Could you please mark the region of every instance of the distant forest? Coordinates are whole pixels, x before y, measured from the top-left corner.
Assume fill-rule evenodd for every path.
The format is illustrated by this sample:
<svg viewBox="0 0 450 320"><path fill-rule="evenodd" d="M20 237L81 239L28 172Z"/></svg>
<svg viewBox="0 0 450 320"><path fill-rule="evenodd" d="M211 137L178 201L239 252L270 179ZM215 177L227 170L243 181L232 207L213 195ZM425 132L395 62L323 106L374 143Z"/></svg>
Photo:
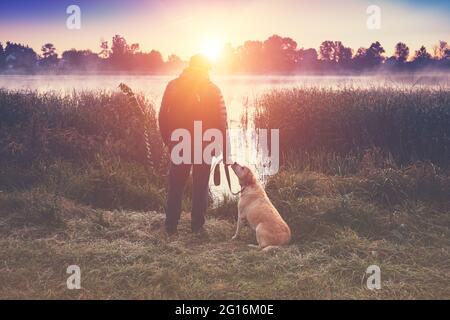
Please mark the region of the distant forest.
<svg viewBox="0 0 450 320"><path fill-rule="evenodd" d="M450 70L450 45L445 41L440 41L429 51L423 46L413 52L405 43L400 42L395 45L392 56L387 56L385 48L377 41L373 43L367 48L362 47L356 50L346 46L340 41L324 41L317 50L313 48L299 48L297 42L290 38L274 35L263 41L247 41L239 47L234 47L229 44L225 44L220 58L215 65L216 71L226 73L266 74L328 73L351 72L396 71L416 71L430 68L443 71ZM115 35L111 42L101 41L98 51L71 49L58 54L57 49L51 42L43 45L38 53L27 45L12 42L0 43L0 73L40 73L53 72L60 73L83 72L115 72L158 73L170 73L179 72L187 63L175 55L171 55L165 60L159 51L142 52L138 43L128 44L125 38L119 35Z"/></svg>

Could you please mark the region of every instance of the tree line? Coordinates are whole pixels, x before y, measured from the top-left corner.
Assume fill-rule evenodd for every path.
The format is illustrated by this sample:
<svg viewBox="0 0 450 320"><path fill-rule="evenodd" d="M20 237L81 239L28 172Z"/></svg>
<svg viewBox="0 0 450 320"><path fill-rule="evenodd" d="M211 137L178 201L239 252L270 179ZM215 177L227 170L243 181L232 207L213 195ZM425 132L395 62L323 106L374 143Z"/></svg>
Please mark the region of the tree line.
<svg viewBox="0 0 450 320"><path fill-rule="evenodd" d="M178 56L172 54L165 62L160 52L153 50L148 53L140 51L139 44L128 44L125 38L118 35L116 35L112 38L111 45L106 41L101 41L98 53L91 50L82 50L72 49L64 51L60 56L52 43L47 43L42 46L39 54L27 45L7 41L5 46L0 42L0 72L16 71L23 72L55 71L58 72L91 72L114 71L128 71L151 72L159 73L179 69L183 67L184 63Z"/></svg>
<svg viewBox="0 0 450 320"><path fill-rule="evenodd" d="M230 73L244 73L259 74L282 73L286 74L307 72L316 73L387 71L402 71L419 70L425 68L434 68L440 70L444 68L450 68L450 45L445 41L439 41L430 52L423 46L413 52L403 41L396 44L393 55L387 56L386 51L378 41L374 42L367 48L362 47L355 50L346 46L340 41L324 40L318 49L310 48L300 48L296 41L288 37L274 35L263 41L247 41L242 45L237 47L227 44L223 47L220 58L216 63L216 67L219 72ZM42 46L39 54L27 45L7 41L5 46L0 42L0 72L99 72L112 71L158 73L179 72L187 63L175 55L171 55L165 60L159 51L142 52L138 43L129 44L123 36L115 35L110 42L101 40L99 51L69 49L59 55L53 43L47 43Z"/></svg>
<svg viewBox="0 0 450 320"><path fill-rule="evenodd" d="M230 45L226 45L223 51L221 63L224 68L233 72L264 73L281 73L314 72L324 73L343 72L380 71L384 70L389 71L416 70L428 67L439 69L450 68L450 45L445 41L441 41L433 47L430 54L424 46L413 52L405 43L400 42L395 45L393 56L386 56L386 51L378 41L374 42L367 48L361 47L355 51L351 48L346 46L340 41L323 41L318 50L311 48L299 48L297 42L290 38L274 35L263 41L247 41L240 47L234 48Z"/></svg>

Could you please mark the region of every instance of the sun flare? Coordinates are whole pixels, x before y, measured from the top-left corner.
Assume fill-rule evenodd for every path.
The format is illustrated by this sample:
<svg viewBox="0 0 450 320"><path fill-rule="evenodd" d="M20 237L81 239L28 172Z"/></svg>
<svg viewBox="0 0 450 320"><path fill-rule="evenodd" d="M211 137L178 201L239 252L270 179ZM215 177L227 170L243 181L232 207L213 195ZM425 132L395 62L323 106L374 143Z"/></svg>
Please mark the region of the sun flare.
<svg viewBox="0 0 450 320"><path fill-rule="evenodd" d="M217 38L210 38L205 40L202 45L201 52L205 55L212 61L217 61L223 48L223 42L220 38L216 37Z"/></svg>

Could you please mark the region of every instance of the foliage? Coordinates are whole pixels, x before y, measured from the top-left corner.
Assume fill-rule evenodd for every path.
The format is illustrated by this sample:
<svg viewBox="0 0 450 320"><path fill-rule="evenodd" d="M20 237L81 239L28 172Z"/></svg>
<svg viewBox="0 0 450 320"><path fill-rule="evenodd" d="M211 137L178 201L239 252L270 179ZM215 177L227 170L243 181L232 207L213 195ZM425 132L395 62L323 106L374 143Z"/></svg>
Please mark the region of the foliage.
<svg viewBox="0 0 450 320"><path fill-rule="evenodd" d="M225 73L287 74L307 72L321 73L390 71L414 71L426 67L441 71L447 70L450 66L450 47L446 41L441 41L432 48L433 56L423 46L410 57L410 49L404 42L397 43L392 56L385 56L386 50L378 41L373 42L368 48L361 47L356 50L346 46L339 40L324 40L318 49L300 47L296 41L291 38L273 35L264 41L254 40L248 40L236 48L227 43L222 49L221 58L215 64L215 70ZM172 54L165 60L159 51L142 52L138 43L129 44L123 36L115 35L110 42L102 40L99 46L99 54L89 50L71 49L63 52L59 59L56 49L52 43L46 43L41 48L42 56L38 56L32 49L25 45L7 42L5 50L0 43L0 71L15 72L44 72L48 71L67 72L111 72L118 71L152 73L170 73L179 72L186 64L180 57Z"/></svg>

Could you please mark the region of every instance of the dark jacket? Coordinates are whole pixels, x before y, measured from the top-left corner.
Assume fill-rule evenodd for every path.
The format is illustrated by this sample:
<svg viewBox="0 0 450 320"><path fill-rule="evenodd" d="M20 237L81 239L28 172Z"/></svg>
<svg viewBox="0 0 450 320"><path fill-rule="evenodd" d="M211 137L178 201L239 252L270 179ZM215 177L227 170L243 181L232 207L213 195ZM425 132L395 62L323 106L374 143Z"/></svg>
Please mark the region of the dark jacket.
<svg viewBox="0 0 450 320"><path fill-rule="evenodd" d="M162 137L165 144L171 147L170 136L175 129L182 128L189 130L193 138L193 127L194 121L202 121L202 126L203 132L210 128L215 128L221 131L225 140L226 135L227 123L227 113L223 98L220 89L214 84L210 80L207 73L201 71L193 68L186 68L179 77L169 82L164 93L159 114L159 126Z"/></svg>

